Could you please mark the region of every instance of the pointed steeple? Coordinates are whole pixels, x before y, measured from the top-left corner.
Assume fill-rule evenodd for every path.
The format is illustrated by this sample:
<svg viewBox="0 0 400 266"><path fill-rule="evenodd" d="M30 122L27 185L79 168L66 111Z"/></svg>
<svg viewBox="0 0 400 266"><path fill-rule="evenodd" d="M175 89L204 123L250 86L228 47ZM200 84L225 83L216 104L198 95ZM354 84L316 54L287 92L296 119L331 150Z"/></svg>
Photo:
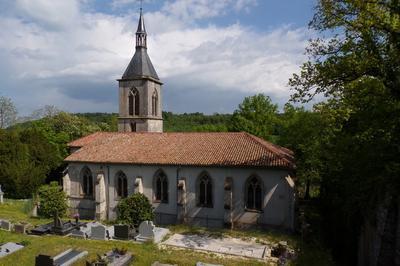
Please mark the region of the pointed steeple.
<svg viewBox="0 0 400 266"><path fill-rule="evenodd" d="M136 47L135 52L121 79L119 79L119 106L118 129L121 132L128 132L132 131L139 132L163 132L162 103L162 83L157 74L147 53L147 35L143 16L142 7L141 9L136 34Z"/></svg>
<svg viewBox="0 0 400 266"><path fill-rule="evenodd" d="M142 8L140 8L140 15L137 29L136 34L136 45L137 49L139 47L147 48L147 35L145 27L144 20L142 12Z"/></svg>
<svg viewBox="0 0 400 266"><path fill-rule="evenodd" d="M147 32L146 32L142 8L140 8L140 15L137 28L136 35L136 50L134 55L132 59L124 73L122 79L136 78L141 77L150 77L159 80L159 78L157 74L147 53Z"/></svg>

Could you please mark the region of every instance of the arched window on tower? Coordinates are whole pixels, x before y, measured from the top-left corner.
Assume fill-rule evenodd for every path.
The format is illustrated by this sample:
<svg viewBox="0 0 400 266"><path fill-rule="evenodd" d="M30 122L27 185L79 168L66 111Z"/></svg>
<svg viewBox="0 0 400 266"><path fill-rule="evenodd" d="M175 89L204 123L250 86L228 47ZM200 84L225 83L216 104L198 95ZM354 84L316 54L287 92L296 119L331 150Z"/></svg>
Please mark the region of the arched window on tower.
<svg viewBox="0 0 400 266"><path fill-rule="evenodd" d="M124 198L128 196L128 189L127 178L125 174L121 171L119 171L116 175L116 183L117 193L117 197L122 198Z"/></svg>
<svg viewBox="0 0 400 266"><path fill-rule="evenodd" d="M168 179L166 175L162 170L158 170L155 175L154 178L154 201L157 202L168 203Z"/></svg>
<svg viewBox="0 0 400 266"><path fill-rule="evenodd" d="M213 207L212 188L212 181L210 176L206 173L203 173L199 176L198 181L198 206L211 208Z"/></svg>
<svg viewBox="0 0 400 266"><path fill-rule="evenodd" d="M139 99L139 92L137 91L138 90L134 88L130 90L128 98L129 103L128 106L129 111L129 115L139 115L140 100Z"/></svg>
<svg viewBox="0 0 400 266"><path fill-rule="evenodd" d="M260 180L255 176L251 176L247 179L245 190L246 188L246 201L245 199L246 205L246 209L253 210L262 210L262 185Z"/></svg>
<svg viewBox="0 0 400 266"><path fill-rule="evenodd" d="M156 90L155 90L152 96L152 114L153 116L157 116L158 112L158 95Z"/></svg>
<svg viewBox="0 0 400 266"><path fill-rule="evenodd" d="M91 170L86 166L81 170L81 171L82 193L84 197L92 197L93 195L93 178Z"/></svg>

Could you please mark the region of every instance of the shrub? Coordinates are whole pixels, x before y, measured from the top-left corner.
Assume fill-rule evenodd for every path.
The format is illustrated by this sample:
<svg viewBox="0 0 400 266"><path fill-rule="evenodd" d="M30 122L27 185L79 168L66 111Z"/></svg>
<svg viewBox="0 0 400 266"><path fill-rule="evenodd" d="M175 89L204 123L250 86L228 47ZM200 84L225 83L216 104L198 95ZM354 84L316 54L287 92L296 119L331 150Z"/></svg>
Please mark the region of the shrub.
<svg viewBox="0 0 400 266"><path fill-rule="evenodd" d="M54 214L57 210L59 217L65 216L68 207L67 202L67 197L66 195L60 186L58 186L57 182L52 182L48 185L44 185L39 188L39 205L40 203L39 213L41 216L49 218L49 217L53 217Z"/></svg>
<svg viewBox="0 0 400 266"><path fill-rule="evenodd" d="M138 227L141 222L147 220L154 220L154 209L151 204L147 197L140 193L135 193L130 196L121 200L120 201L117 206L117 220L122 223L129 224L134 225L132 226Z"/></svg>

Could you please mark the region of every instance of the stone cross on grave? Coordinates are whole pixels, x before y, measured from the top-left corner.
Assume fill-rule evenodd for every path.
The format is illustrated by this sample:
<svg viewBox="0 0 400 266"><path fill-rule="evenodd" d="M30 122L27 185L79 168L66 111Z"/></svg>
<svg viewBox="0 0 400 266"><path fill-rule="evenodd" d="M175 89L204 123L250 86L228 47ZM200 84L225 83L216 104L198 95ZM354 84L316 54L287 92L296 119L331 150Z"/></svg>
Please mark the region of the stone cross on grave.
<svg viewBox="0 0 400 266"><path fill-rule="evenodd" d="M54 213L53 220L54 218L54 228L62 228L63 226L63 225L62 221L58 215L58 211L56 210Z"/></svg>

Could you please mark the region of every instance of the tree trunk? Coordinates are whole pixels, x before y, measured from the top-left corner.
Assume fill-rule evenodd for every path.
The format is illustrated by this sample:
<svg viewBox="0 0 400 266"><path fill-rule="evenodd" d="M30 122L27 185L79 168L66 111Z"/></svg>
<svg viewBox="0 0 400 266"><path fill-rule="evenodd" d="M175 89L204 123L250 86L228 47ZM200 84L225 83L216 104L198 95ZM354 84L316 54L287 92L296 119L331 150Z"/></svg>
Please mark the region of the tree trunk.
<svg viewBox="0 0 400 266"><path fill-rule="evenodd" d="M307 179L306 184L306 189L304 199L310 199L310 179Z"/></svg>

